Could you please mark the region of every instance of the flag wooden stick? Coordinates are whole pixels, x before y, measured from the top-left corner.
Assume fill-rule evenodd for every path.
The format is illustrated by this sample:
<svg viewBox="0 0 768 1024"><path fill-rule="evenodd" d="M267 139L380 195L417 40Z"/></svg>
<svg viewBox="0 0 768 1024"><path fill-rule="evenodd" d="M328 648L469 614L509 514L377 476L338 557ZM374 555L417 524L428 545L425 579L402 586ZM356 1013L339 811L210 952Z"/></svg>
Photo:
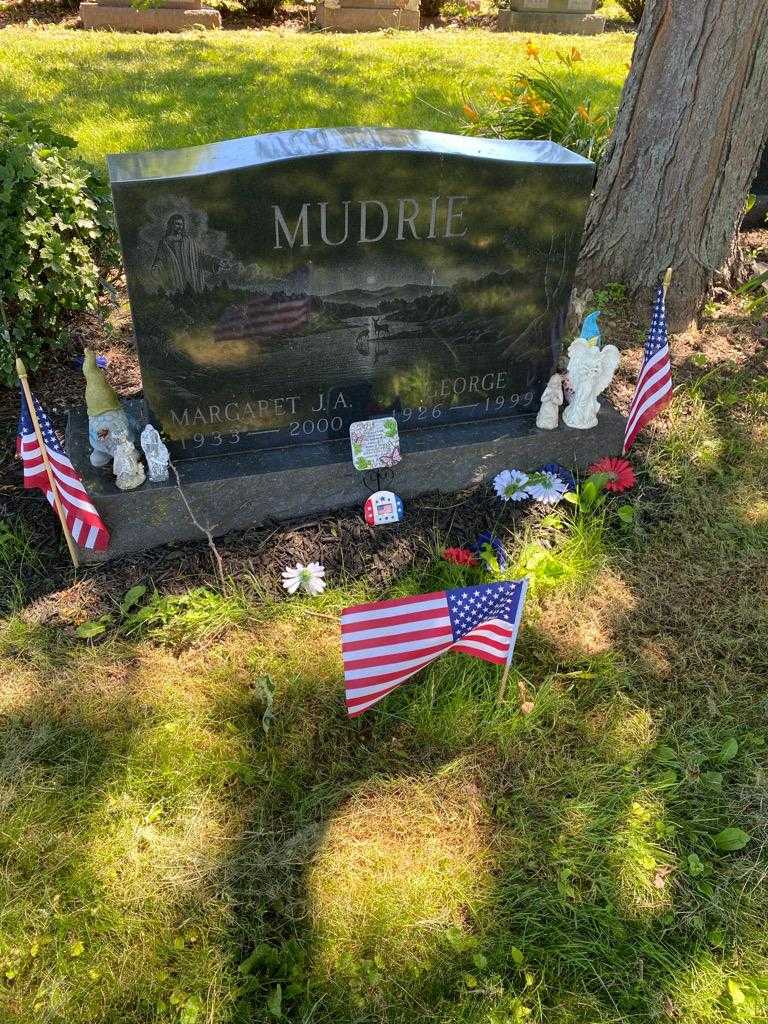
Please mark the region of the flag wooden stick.
<svg viewBox="0 0 768 1024"><path fill-rule="evenodd" d="M66 520L66 517L61 504L58 487L55 478L48 456L28 382L26 369L23 362L20 358L16 358L16 369L25 397L53 497L55 506L64 534L71 559L75 568L79 567L79 560L77 551Z"/></svg>
<svg viewBox="0 0 768 1024"><path fill-rule="evenodd" d="M501 705L505 699L507 686L515 645L526 597L528 585L528 578L526 577L521 582L522 591L519 600L511 637L510 638L508 652L497 695L497 705ZM518 689L521 693L519 684Z"/></svg>
<svg viewBox="0 0 768 1024"><path fill-rule="evenodd" d="M663 276L663 280L662 284L665 299L671 282L673 270L671 266L666 271Z"/></svg>

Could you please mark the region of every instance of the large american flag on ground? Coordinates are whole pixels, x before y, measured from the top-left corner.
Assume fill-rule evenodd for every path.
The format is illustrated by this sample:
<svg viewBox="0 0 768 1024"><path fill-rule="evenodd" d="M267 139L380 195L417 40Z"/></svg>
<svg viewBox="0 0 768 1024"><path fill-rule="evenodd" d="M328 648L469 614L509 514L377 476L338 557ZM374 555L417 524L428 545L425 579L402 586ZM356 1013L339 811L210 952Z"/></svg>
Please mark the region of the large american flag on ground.
<svg viewBox="0 0 768 1024"><path fill-rule="evenodd" d="M643 428L671 399L672 384L671 369L665 306L665 291L663 286L659 286L655 298L650 329L645 343L643 360L637 385L626 424L623 451L625 455L631 447L637 435Z"/></svg>
<svg viewBox="0 0 768 1024"><path fill-rule="evenodd" d="M82 548L104 550L109 544L109 533L87 493L79 476L66 454L44 409L36 397L32 396L46 451L56 482L62 508L71 536ZM22 458L25 489L41 489L54 509L55 502L25 396L22 392L17 439L17 454Z"/></svg>
<svg viewBox="0 0 768 1024"><path fill-rule="evenodd" d="M528 584L525 580L493 583L349 607L341 615L342 649L348 715L352 717L359 715L446 651L455 650L498 664L511 662Z"/></svg>

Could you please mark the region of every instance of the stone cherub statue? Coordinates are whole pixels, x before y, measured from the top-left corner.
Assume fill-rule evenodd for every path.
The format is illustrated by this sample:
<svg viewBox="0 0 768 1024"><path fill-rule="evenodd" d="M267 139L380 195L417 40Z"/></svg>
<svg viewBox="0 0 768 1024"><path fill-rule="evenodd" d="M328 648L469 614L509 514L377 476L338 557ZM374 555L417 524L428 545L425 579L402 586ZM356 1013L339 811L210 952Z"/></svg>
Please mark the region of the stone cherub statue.
<svg viewBox="0 0 768 1024"><path fill-rule="evenodd" d="M596 339L588 340L581 336L572 342L568 351L568 378L573 394L563 414L563 421L569 427L579 429L590 429L597 425L597 416L600 406L597 398L609 385L619 364L620 354L616 346L610 345L599 348Z"/></svg>
<svg viewBox="0 0 768 1024"><path fill-rule="evenodd" d="M95 467L104 467L112 461L116 445L115 434L122 432L130 439L131 433L127 417L116 392L107 381L103 371L97 364L95 355L92 350L85 348L83 370L86 381L85 395L89 428L89 439L92 449L89 462Z"/></svg>
<svg viewBox="0 0 768 1024"><path fill-rule="evenodd" d="M146 478L144 468L139 455L133 443L125 431L120 430L114 433L115 446L113 460L113 471L115 475L115 484L122 491L134 489L144 483Z"/></svg>
<svg viewBox="0 0 768 1024"><path fill-rule="evenodd" d="M141 433L140 442L147 463L150 481L155 482L168 480L170 458L168 450L161 438L160 434L153 425L147 424Z"/></svg>
<svg viewBox="0 0 768 1024"><path fill-rule="evenodd" d="M536 420L536 426L542 429L552 430L557 429L559 421L559 410L564 401L562 376L558 373L554 373L550 378L541 397L541 405Z"/></svg>

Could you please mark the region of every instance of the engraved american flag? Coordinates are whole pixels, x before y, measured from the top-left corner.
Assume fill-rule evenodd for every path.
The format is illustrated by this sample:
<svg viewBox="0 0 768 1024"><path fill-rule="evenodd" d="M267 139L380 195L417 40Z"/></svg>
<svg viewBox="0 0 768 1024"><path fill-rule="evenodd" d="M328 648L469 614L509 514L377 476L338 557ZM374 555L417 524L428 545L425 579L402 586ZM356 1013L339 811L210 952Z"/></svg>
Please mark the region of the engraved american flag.
<svg viewBox="0 0 768 1024"><path fill-rule="evenodd" d="M258 341L295 332L308 322L311 311L311 297L309 293L309 268L303 267L290 274L274 289L268 294L254 295L243 302L226 307L214 329L214 337L219 341L243 340Z"/></svg>

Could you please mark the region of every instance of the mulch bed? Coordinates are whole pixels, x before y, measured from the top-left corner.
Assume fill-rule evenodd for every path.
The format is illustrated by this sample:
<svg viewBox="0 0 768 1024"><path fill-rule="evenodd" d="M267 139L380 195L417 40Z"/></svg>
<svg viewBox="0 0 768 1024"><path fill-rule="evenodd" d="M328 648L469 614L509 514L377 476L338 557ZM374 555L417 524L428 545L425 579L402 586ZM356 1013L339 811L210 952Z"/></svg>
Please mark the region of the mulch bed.
<svg viewBox="0 0 768 1024"><path fill-rule="evenodd" d="M392 527L368 528L358 507L305 521L262 527L228 535L216 541L225 573L237 580L255 581L270 594L281 594L278 569L292 562L322 561L331 579L358 579L381 591L424 557L434 543L462 545L473 540L479 532L494 526L500 510L487 484L461 495L428 495L408 501L404 523ZM14 451L18 398L16 390L0 388L0 515L23 519L46 568L30 580L29 595L41 617L69 617L81 583L71 587L76 578L84 582L83 593L98 595L98 604L111 595L118 597L135 583L149 578L161 592L171 593L216 581L215 563L206 541L186 543L116 560L105 566L85 567L76 575L69 564L57 522L37 492L24 492ZM119 299L98 312L73 319L70 347L49 357L45 367L32 376L33 391L62 422L66 407L83 403L84 381L75 360L86 344L108 358L107 377L123 397L140 396L141 382L123 283L118 286ZM703 320L698 331L676 335L673 342L676 385L696 378L717 366L750 367L755 375L768 373L768 319L746 319L738 301L729 296L714 318ZM634 389L646 325L613 309L601 321L606 339L625 351L608 397L620 409L626 412ZM753 231L741 237L746 247L767 258L768 231ZM511 526L519 512L506 506L503 515L504 526ZM705 366L695 356L706 356Z"/></svg>

